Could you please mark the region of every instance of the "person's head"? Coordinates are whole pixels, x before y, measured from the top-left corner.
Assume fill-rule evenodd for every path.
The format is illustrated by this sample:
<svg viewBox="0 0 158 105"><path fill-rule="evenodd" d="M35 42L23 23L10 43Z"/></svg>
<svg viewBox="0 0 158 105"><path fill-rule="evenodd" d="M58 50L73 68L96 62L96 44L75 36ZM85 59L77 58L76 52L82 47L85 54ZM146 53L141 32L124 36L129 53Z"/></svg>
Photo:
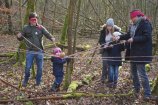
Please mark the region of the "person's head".
<svg viewBox="0 0 158 105"><path fill-rule="evenodd" d="M64 51L63 53L61 49L62 48L56 47L54 48L53 49L53 53L52 51L53 55L54 55L58 57L63 58L65 55Z"/></svg>
<svg viewBox="0 0 158 105"><path fill-rule="evenodd" d="M55 55L59 55L62 51L61 48L57 47L56 47L52 49L52 53Z"/></svg>
<svg viewBox="0 0 158 105"><path fill-rule="evenodd" d="M29 24L33 26L36 26L37 24L37 15L34 11L34 13L30 13L29 18Z"/></svg>
<svg viewBox="0 0 158 105"><path fill-rule="evenodd" d="M120 36L121 34L121 33L116 31L116 32L113 33L113 36L116 37Z"/></svg>
<svg viewBox="0 0 158 105"><path fill-rule="evenodd" d="M131 19L133 23L138 22L136 21L140 18L138 17L143 17L145 15L139 10L137 9L130 12L130 19Z"/></svg>
<svg viewBox="0 0 158 105"><path fill-rule="evenodd" d="M106 27L108 34L109 32L113 33L114 31L114 20L111 18L109 18L106 22Z"/></svg>

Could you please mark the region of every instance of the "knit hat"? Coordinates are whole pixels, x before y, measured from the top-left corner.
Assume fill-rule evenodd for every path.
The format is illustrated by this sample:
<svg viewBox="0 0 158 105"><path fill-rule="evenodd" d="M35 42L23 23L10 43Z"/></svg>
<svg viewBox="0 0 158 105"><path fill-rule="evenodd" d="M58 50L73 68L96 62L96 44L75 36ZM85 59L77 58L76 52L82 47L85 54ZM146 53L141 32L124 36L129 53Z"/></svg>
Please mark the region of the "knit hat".
<svg viewBox="0 0 158 105"><path fill-rule="evenodd" d="M62 52L61 48L57 47L55 48L53 48L53 54L59 56Z"/></svg>
<svg viewBox="0 0 158 105"><path fill-rule="evenodd" d="M106 25L109 26L114 26L114 20L111 18L110 18L106 21Z"/></svg>
<svg viewBox="0 0 158 105"><path fill-rule="evenodd" d="M116 37L121 35L121 33L119 32L115 32L112 34Z"/></svg>
<svg viewBox="0 0 158 105"><path fill-rule="evenodd" d="M130 12L130 17L131 19L137 16L142 16L143 18L144 14L139 10L132 10L134 11Z"/></svg>

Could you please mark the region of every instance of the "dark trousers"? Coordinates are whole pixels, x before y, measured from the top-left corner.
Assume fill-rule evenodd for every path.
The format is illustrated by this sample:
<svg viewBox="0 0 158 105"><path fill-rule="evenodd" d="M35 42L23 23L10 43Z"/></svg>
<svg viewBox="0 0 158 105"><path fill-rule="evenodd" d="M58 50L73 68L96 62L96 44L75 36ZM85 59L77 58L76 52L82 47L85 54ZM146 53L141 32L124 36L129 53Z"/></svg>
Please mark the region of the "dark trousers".
<svg viewBox="0 0 158 105"><path fill-rule="evenodd" d="M102 54L102 58L103 56L102 61L102 66L103 64L102 71L101 80L104 81L107 79L108 75L108 63L106 59L108 59L103 57L108 57L108 54L105 50Z"/></svg>

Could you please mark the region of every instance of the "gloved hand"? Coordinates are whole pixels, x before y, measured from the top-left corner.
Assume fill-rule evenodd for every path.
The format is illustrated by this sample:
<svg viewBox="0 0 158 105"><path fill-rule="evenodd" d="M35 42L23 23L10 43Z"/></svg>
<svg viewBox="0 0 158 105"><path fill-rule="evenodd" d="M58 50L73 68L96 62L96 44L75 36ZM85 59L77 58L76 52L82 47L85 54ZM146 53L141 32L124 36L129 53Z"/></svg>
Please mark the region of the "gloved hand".
<svg viewBox="0 0 158 105"><path fill-rule="evenodd" d="M67 56L65 58L67 62L70 62L72 58L71 58Z"/></svg>

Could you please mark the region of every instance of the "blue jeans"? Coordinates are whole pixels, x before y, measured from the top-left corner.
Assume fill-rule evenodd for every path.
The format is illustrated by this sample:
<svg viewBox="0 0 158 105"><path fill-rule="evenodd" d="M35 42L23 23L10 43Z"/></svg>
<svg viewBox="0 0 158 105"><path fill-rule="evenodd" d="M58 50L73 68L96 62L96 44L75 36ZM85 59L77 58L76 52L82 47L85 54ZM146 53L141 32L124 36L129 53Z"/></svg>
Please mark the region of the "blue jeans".
<svg viewBox="0 0 158 105"><path fill-rule="evenodd" d="M109 65L109 79L108 77L109 81L108 82L113 84L116 85L118 80L118 70L119 66L117 65Z"/></svg>
<svg viewBox="0 0 158 105"><path fill-rule="evenodd" d="M60 85L61 84L63 80L63 76L55 76L55 82L53 83Z"/></svg>
<svg viewBox="0 0 158 105"><path fill-rule="evenodd" d="M145 64L138 64L132 63L131 66L131 70L133 82L134 88L136 93L139 93L140 89L141 86L142 84L142 86L144 90L144 96L147 97L151 95L150 85L149 84L148 76L147 76L145 68ZM141 83L141 84L140 86L140 81Z"/></svg>
<svg viewBox="0 0 158 105"><path fill-rule="evenodd" d="M36 84L39 85L41 81L42 77L43 62L43 56L44 56L42 51L34 52L36 51L27 51L26 54L26 59L25 74L23 83L24 85L27 84L30 76L30 70L33 64L35 58L36 62L37 68L36 80Z"/></svg>

